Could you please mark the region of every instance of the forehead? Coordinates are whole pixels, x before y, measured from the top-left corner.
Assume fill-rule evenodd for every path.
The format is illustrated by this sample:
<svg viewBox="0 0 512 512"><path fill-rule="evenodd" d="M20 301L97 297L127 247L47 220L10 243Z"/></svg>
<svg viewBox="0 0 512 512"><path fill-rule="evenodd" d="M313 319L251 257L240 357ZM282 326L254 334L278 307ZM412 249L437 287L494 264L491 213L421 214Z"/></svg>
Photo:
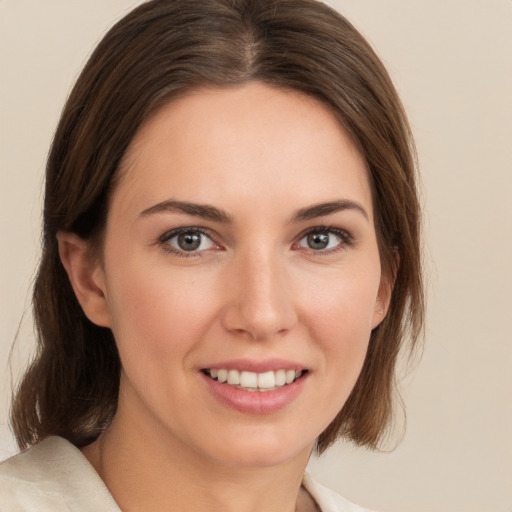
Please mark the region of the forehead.
<svg viewBox="0 0 512 512"><path fill-rule="evenodd" d="M320 101L298 92L280 89L255 82L236 87L200 89L170 101L158 110L139 130L131 143L124 160L122 177L117 193L147 205L179 195L179 199L206 203L221 202L234 198L248 200L256 207L272 201L282 202L283 195L291 205L300 207L300 203L319 202L353 194L358 201L365 202L371 215L371 194L364 160L333 113Z"/></svg>

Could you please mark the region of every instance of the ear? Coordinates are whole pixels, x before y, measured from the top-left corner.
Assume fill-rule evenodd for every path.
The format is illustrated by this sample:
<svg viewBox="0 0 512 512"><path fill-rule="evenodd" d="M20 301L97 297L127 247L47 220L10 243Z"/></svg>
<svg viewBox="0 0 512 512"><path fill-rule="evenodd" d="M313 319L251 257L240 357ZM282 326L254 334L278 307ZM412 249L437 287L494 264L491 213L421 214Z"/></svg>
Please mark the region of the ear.
<svg viewBox="0 0 512 512"><path fill-rule="evenodd" d="M105 275L101 263L91 256L90 243L73 233L58 231L57 236L60 259L65 269L75 294L86 316L97 325L110 328L110 316L106 298Z"/></svg>
<svg viewBox="0 0 512 512"><path fill-rule="evenodd" d="M372 329L375 329L384 319L388 311L394 286L397 271L400 264L400 255L397 248L393 248L393 254L394 260L391 272L392 275L386 275L382 274L379 286L372 323Z"/></svg>
<svg viewBox="0 0 512 512"><path fill-rule="evenodd" d="M380 282L372 321L372 330L376 328L384 319L388 311L392 293L393 287L393 283L391 279L383 275Z"/></svg>

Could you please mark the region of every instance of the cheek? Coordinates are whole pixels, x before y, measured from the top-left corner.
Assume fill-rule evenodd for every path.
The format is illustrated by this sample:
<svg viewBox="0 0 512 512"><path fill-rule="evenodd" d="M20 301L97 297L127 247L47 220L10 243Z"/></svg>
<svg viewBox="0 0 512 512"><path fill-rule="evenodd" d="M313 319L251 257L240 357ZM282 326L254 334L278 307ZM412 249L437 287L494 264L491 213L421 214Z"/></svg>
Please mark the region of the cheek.
<svg viewBox="0 0 512 512"><path fill-rule="evenodd" d="M201 334L207 329L213 314L210 287L203 277L189 273L175 272L159 267L138 269L136 264L131 266L128 262L111 273L109 285L109 308L111 313L112 327L122 358L133 357L142 360L152 359L158 364L174 360L183 360L183 354L192 349L196 340L201 339Z"/></svg>
<svg viewBox="0 0 512 512"><path fill-rule="evenodd" d="M303 308L304 314L308 317L307 324L310 330L310 335L320 345L326 356L325 361L326 366L335 366L346 375L351 374L352 380L357 377L365 357L372 326L379 283L379 271L371 266L366 266L359 269L346 272L341 271L311 285L308 290L307 304Z"/></svg>
<svg viewBox="0 0 512 512"><path fill-rule="evenodd" d="M303 323L308 329L308 336L313 343L315 353L317 354L315 371L312 375L321 391L314 396L314 414L307 418L303 419L304 425L317 435L334 419L346 402L359 376L366 356L379 282L379 267L375 270L370 265L360 271L338 269L330 275L303 283L303 290L307 290L306 294L301 294Z"/></svg>

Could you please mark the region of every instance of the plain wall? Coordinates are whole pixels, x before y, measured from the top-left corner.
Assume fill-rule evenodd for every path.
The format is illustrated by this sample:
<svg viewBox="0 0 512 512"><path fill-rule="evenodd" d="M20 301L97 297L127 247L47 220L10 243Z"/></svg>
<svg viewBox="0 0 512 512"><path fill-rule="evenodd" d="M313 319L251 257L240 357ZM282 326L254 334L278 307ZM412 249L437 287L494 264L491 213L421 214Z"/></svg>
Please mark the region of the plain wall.
<svg viewBox="0 0 512 512"><path fill-rule="evenodd" d="M312 460L310 468L321 481L354 501L383 512L512 512L512 339L508 322L512 312L512 2L508 0L365 0L329 1L351 20L372 43L387 66L404 101L417 142L422 173L425 214L425 253L429 285L428 312L424 354L417 368L402 381L402 394L407 406L407 432L400 446L392 453L372 453L340 443L319 460ZM12 376L15 380L34 344L29 309L29 289L38 255L42 175L47 151L63 104L73 82L91 50L111 24L139 2L126 0L0 0L0 459L15 450L7 428L8 403ZM12 374L8 367L8 354L20 324L18 341L12 355Z"/></svg>

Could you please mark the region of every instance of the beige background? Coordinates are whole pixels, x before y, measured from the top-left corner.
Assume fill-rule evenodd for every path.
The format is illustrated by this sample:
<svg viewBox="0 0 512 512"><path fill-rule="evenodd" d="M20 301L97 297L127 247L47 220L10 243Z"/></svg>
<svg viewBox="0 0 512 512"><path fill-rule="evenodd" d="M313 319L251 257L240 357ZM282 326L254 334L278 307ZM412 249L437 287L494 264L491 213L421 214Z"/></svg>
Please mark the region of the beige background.
<svg viewBox="0 0 512 512"><path fill-rule="evenodd" d="M320 480L355 501L383 512L512 512L512 338L508 320L512 314L512 0L334 0L329 3L338 8L369 38L389 69L404 100L417 139L424 181L425 225L430 287L425 352L416 372L407 376L401 385L407 406L408 426L404 442L391 454L376 454L339 445L310 467ZM6 425L11 374L6 361L22 315L28 310L28 292L38 251L42 173L45 157L64 99L89 52L108 27L138 1L123 0L0 0L0 301L0 459L14 450ZM33 345L29 312L21 324L19 340L11 361L14 378Z"/></svg>

